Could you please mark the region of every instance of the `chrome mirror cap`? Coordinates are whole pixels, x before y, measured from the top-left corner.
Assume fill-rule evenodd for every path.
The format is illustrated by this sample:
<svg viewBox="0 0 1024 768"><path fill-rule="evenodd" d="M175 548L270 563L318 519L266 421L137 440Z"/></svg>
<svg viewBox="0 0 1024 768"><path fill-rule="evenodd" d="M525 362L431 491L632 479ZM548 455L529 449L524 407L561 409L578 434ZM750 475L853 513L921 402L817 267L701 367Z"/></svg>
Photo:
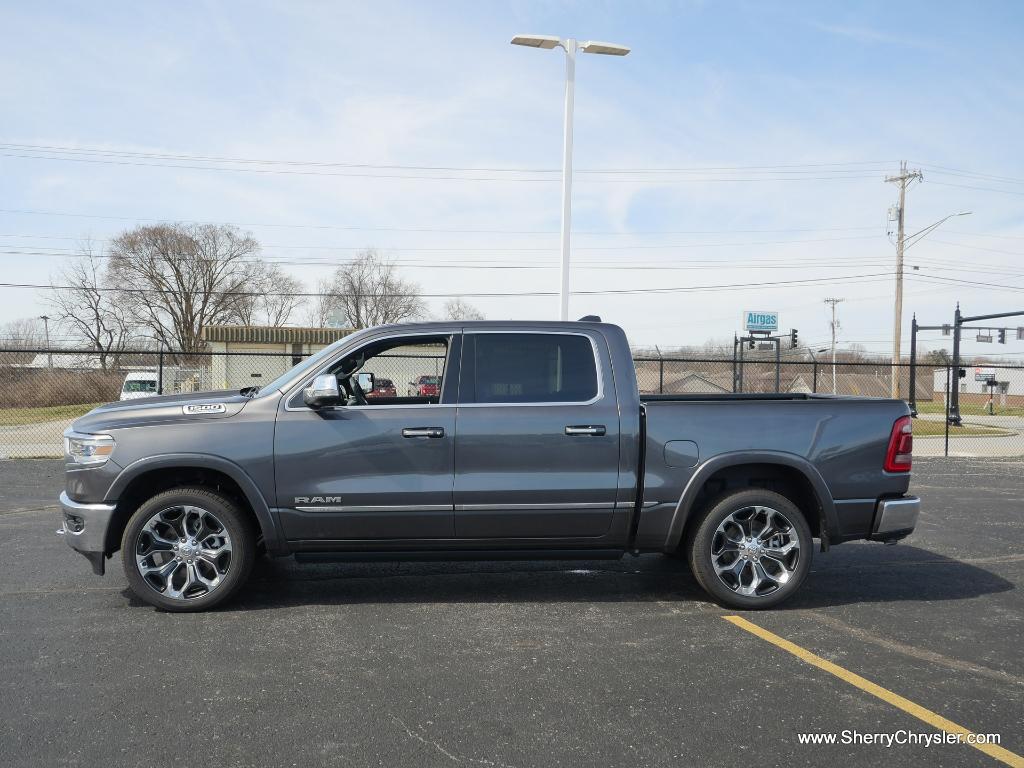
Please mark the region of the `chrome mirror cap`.
<svg viewBox="0 0 1024 768"><path fill-rule="evenodd" d="M304 403L311 408L318 408L327 405L335 404L340 400L340 396L337 379L333 374L322 374L315 377L311 385L304 390L303 395Z"/></svg>

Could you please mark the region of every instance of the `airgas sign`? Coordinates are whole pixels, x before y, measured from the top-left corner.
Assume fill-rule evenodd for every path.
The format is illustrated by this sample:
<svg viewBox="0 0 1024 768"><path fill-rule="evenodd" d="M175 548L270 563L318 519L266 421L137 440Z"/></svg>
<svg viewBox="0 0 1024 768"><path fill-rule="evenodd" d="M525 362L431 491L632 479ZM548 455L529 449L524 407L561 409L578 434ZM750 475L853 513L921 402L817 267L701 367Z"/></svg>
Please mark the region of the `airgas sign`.
<svg viewBox="0 0 1024 768"><path fill-rule="evenodd" d="M744 311L744 329L748 331L778 331L778 313L769 311L748 311Z"/></svg>

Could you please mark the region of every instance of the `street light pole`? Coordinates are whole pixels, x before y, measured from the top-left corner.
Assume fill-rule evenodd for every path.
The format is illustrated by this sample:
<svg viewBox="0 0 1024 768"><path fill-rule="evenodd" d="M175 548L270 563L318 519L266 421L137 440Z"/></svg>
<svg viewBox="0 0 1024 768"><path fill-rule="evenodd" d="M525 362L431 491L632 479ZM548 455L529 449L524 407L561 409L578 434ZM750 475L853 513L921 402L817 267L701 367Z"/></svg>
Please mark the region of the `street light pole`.
<svg viewBox="0 0 1024 768"><path fill-rule="evenodd" d="M564 41L566 64L563 155L562 174L562 208L560 258L561 262L560 293L560 321L569 320L570 247L573 126L575 65L577 45L576 39L570 38Z"/></svg>
<svg viewBox="0 0 1024 768"><path fill-rule="evenodd" d="M44 323L44 327L48 360L48 368L52 368L52 352L50 343L50 339L48 331L48 323L49 317L45 315L39 317Z"/></svg>
<svg viewBox="0 0 1024 768"><path fill-rule="evenodd" d="M837 394L836 373L836 333L839 327L836 317L836 305L843 302L844 298L825 298L825 303L831 305L832 318L831 323L831 355L832 377L832 395Z"/></svg>
<svg viewBox="0 0 1024 768"><path fill-rule="evenodd" d="M562 183L561 241L560 248L561 264L559 320L565 321L569 319L571 206L573 127L575 66L577 52L607 55L624 56L630 52L630 48L622 45L593 41L579 43L573 38L562 39L556 36L534 35L516 35L510 42L515 45L545 49L560 47L565 51L566 67L564 107Z"/></svg>

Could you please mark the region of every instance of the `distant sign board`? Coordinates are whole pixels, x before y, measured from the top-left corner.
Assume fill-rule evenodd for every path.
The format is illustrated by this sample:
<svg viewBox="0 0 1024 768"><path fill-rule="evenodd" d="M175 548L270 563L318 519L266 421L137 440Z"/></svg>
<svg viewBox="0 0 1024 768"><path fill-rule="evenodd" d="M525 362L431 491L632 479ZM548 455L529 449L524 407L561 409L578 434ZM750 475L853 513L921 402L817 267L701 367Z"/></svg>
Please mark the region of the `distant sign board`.
<svg viewBox="0 0 1024 768"><path fill-rule="evenodd" d="M767 311L744 311L744 329L748 331L774 331L778 330L778 313Z"/></svg>
<svg viewBox="0 0 1024 768"><path fill-rule="evenodd" d="M995 381L996 377L995 369L976 367L974 370L974 375L975 381L984 382Z"/></svg>

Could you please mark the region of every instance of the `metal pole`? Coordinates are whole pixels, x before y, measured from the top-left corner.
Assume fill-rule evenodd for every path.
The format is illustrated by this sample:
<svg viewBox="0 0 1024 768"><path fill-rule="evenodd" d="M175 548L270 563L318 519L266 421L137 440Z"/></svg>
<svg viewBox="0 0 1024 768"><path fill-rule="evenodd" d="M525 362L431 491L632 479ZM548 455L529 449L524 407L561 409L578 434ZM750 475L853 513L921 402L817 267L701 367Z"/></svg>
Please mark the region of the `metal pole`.
<svg viewBox="0 0 1024 768"><path fill-rule="evenodd" d="M577 40L570 38L564 41L564 48L566 56L566 66L562 184L561 260L560 305L560 320L565 321L569 320L570 243L573 124L575 62L577 47Z"/></svg>
<svg viewBox="0 0 1024 768"><path fill-rule="evenodd" d="M916 396L916 338L918 329L918 325L916 319L916 312L912 316L910 354L909 383L909 406L913 417L917 417Z"/></svg>
<svg viewBox="0 0 1024 768"><path fill-rule="evenodd" d="M739 355L739 371L737 379L738 385L737 392L743 392L744 390L743 384L744 368L744 350L746 339L743 337L740 338Z"/></svg>
<svg viewBox="0 0 1024 768"><path fill-rule="evenodd" d="M737 350L738 338L734 332L734 343L732 355L732 389L733 393L737 392Z"/></svg>
<svg viewBox="0 0 1024 768"><path fill-rule="evenodd" d="M158 366L158 395L163 395L163 378L164 356L164 350L161 342L159 349Z"/></svg>
<svg viewBox="0 0 1024 768"><path fill-rule="evenodd" d="M44 315L39 317L44 323L44 327L48 360L48 368L53 368L52 352L48 330L48 323L49 317Z"/></svg>
<svg viewBox="0 0 1024 768"><path fill-rule="evenodd" d="M843 302L845 299L837 298L826 298L825 303L830 304L832 312L831 329L831 350L832 372L832 395L837 394L836 385L836 332L838 328L836 317L836 305Z"/></svg>
<svg viewBox="0 0 1024 768"><path fill-rule="evenodd" d="M781 357L781 337L776 337L775 340L776 365L775 378L775 392L780 393L780 379Z"/></svg>
<svg viewBox="0 0 1024 768"><path fill-rule="evenodd" d="M812 390L815 394L817 392L818 380L818 366L816 358L813 363L813 383Z"/></svg>
<svg viewBox="0 0 1024 768"><path fill-rule="evenodd" d="M946 408L945 431L945 441L944 456L948 457L950 416L950 367L946 366Z"/></svg>
<svg viewBox="0 0 1024 768"><path fill-rule="evenodd" d="M953 381L949 399L950 404L947 411L947 421L957 425L961 424L961 419L959 407L959 381L960 359L960 339L963 320L959 305L957 304L954 317L953 338L953 371L952 375Z"/></svg>

